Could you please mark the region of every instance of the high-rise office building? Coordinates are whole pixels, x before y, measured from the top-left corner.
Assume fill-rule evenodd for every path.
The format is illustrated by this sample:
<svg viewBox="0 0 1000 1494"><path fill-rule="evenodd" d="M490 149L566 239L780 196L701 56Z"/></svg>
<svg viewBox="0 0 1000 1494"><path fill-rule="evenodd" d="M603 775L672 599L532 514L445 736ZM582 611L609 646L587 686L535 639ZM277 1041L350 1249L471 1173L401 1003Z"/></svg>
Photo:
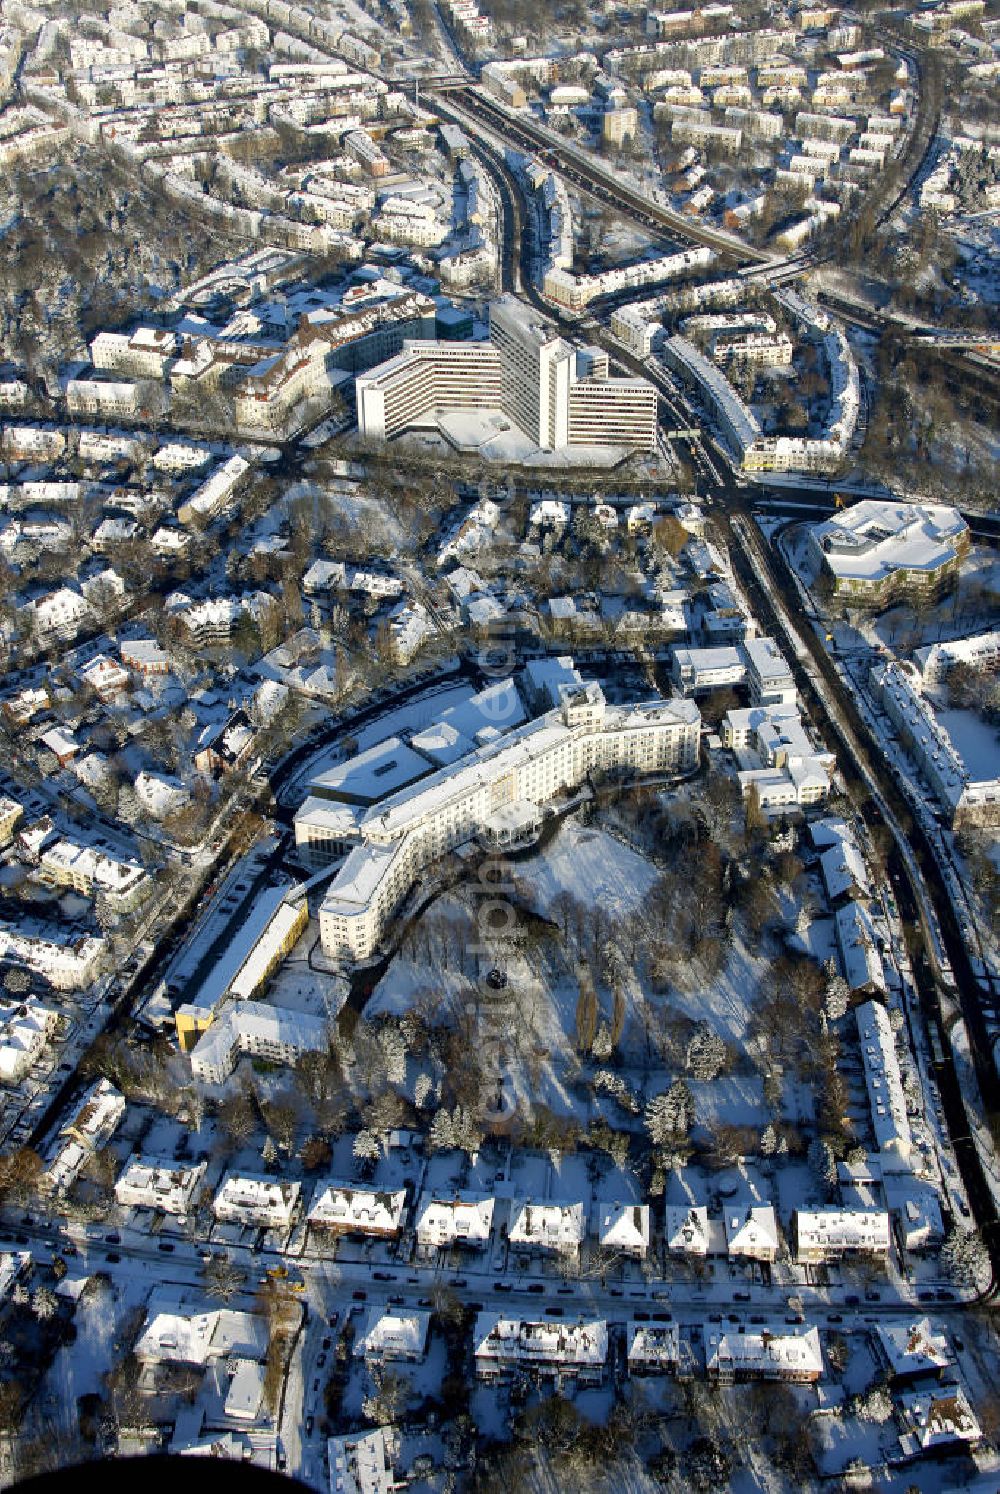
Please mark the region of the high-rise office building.
<svg viewBox="0 0 1000 1494"><path fill-rule="evenodd" d="M493 408L501 410L529 440L548 451L591 445L622 447L629 450L654 451L656 444L657 397L655 388L643 379L610 378L607 354L600 348L575 348L514 296L506 295L491 305L489 341L463 344L405 343L402 354L356 379L358 426L362 434L376 440L390 439L408 427L434 419L438 411Z"/></svg>

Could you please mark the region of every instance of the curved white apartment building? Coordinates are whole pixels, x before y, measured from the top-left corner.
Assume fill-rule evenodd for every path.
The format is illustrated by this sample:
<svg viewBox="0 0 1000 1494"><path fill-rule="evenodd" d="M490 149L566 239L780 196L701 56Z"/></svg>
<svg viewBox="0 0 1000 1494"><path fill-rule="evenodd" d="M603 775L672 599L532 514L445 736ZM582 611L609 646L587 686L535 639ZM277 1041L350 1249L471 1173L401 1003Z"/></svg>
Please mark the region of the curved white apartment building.
<svg viewBox="0 0 1000 1494"><path fill-rule="evenodd" d="M575 790L592 771L629 767L638 773L689 772L697 766L701 717L695 702L685 699L658 700L627 706L609 706L598 684L565 691L562 705L368 808L359 824L361 842L348 856L329 889L319 912L322 948L331 957L360 962L374 955L387 924L422 870L456 846L490 830L491 818L515 803L543 804L563 790Z"/></svg>

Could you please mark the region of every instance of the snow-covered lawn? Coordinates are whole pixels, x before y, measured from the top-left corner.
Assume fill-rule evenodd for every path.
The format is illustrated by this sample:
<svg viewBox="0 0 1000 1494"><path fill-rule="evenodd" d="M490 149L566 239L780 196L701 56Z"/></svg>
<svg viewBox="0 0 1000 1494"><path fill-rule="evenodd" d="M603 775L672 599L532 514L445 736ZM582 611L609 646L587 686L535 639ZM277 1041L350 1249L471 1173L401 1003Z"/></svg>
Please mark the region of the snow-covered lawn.
<svg viewBox="0 0 1000 1494"><path fill-rule="evenodd" d="M644 858L601 829L589 829L568 820L555 838L535 859L517 865L518 879L530 886L540 911L550 914L553 902L562 893L568 893L592 907L600 906L605 913L620 917L639 910L658 877L657 870Z"/></svg>

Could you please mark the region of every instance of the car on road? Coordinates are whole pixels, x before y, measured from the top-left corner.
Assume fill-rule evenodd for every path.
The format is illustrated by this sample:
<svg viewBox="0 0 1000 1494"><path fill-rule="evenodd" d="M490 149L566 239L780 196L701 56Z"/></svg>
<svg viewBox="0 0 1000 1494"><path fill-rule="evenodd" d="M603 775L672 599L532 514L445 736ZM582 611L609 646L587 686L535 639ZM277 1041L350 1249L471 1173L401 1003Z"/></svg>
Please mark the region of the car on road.
<svg viewBox="0 0 1000 1494"><path fill-rule="evenodd" d="M498 1282L493 1282L493 1290L496 1292L510 1292L512 1289L512 1284L508 1282Z"/></svg>
<svg viewBox="0 0 1000 1494"><path fill-rule="evenodd" d="M377 1270L372 1273L374 1280L381 1281L394 1281L396 1278L394 1274L386 1271Z"/></svg>
<svg viewBox="0 0 1000 1494"><path fill-rule="evenodd" d="M306 1417L305 1424L305 1432L306 1436L310 1436L312 1434L314 1426L314 1416L310 1414Z"/></svg>
<svg viewBox="0 0 1000 1494"><path fill-rule="evenodd" d="M120 1262L121 1257L116 1251L109 1251L106 1256L107 1262L115 1264Z"/></svg>
<svg viewBox="0 0 1000 1494"><path fill-rule="evenodd" d="M361 1289L358 1289L352 1292L352 1300L360 1302L367 1300L367 1294L365 1290Z"/></svg>
<svg viewBox="0 0 1000 1494"><path fill-rule="evenodd" d="M162 1241L158 1243L158 1251L165 1253L171 1253L175 1250L174 1243Z"/></svg>
<svg viewBox="0 0 1000 1494"><path fill-rule="evenodd" d="M535 1294L544 1292L544 1284L540 1282L530 1282L527 1287L527 1292Z"/></svg>
<svg viewBox="0 0 1000 1494"><path fill-rule="evenodd" d="M321 1353L317 1359L317 1368L323 1368L326 1362L326 1353Z"/></svg>
<svg viewBox="0 0 1000 1494"><path fill-rule="evenodd" d="M332 1341L329 1336L323 1339L322 1344L322 1350L328 1350L331 1346Z"/></svg>
<svg viewBox="0 0 1000 1494"><path fill-rule="evenodd" d="M843 1322L843 1316L838 1313L832 1313L827 1315L827 1322L838 1324Z"/></svg>
<svg viewBox="0 0 1000 1494"><path fill-rule="evenodd" d="M552 1305L545 1308L545 1314L554 1317L562 1317L564 1310L560 1305Z"/></svg>

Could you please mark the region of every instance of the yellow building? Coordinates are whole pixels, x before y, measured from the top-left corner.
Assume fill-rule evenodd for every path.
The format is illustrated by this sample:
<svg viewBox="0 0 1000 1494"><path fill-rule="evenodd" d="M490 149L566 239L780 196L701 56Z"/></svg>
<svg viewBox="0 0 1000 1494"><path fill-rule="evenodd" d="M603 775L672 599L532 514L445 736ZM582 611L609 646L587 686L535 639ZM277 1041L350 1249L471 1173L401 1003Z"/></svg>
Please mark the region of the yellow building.
<svg viewBox="0 0 1000 1494"><path fill-rule="evenodd" d="M304 887L284 885L261 893L251 907L242 909L243 920L231 942L208 974L194 1000L180 1007L175 1014L176 1029L181 1050L190 1053L203 1033L209 1028L220 1005L228 999L251 1000L261 989L295 945L308 925L308 906Z"/></svg>

